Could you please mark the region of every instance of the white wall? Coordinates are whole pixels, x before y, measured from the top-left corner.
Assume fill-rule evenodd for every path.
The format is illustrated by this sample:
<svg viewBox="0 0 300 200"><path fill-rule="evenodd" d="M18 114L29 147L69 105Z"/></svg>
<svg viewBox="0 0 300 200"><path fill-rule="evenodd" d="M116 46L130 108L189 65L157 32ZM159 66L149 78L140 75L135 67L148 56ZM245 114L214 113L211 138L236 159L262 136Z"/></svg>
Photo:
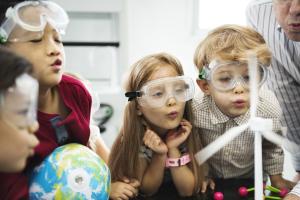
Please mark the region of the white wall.
<svg viewBox="0 0 300 200"><path fill-rule="evenodd" d="M195 24L193 20L193 9L194 0L127 0L126 6L128 35L128 39L127 43L128 47L128 64L131 64L145 55L157 52L165 51L172 54L180 59L184 67L185 72L189 75L196 77L195 70L193 63L193 53L202 35L197 35L193 34Z"/></svg>

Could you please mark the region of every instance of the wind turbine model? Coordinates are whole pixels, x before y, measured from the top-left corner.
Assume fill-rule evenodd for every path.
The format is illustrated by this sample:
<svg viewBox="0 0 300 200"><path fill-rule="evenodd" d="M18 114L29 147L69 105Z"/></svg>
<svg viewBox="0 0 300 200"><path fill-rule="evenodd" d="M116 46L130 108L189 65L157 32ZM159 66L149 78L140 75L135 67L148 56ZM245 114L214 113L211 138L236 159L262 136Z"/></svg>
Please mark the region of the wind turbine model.
<svg viewBox="0 0 300 200"><path fill-rule="evenodd" d="M249 127L255 134L254 145L254 153L255 161L254 159L255 169L255 200L264 200L263 191L262 156L262 135L268 140L280 146L282 145L283 141L283 137L271 131L273 124L272 119L261 118L256 116L256 112L257 108L258 100L257 67L257 59L255 54L249 54L248 63L248 67L250 79L250 117L247 123L241 125L230 129L227 131L213 142L208 145L196 154L194 154L199 165L203 163L236 137L241 134Z"/></svg>

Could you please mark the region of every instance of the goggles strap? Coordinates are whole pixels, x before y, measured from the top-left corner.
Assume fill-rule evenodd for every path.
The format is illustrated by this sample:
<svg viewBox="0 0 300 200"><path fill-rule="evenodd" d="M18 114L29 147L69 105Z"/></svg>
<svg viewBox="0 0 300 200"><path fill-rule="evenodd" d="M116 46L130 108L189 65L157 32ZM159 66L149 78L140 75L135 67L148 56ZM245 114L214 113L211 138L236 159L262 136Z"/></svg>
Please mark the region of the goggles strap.
<svg viewBox="0 0 300 200"><path fill-rule="evenodd" d="M127 92L126 91L125 96L128 97L128 101L131 101L137 97L141 97L142 93L139 91L135 91L133 92Z"/></svg>
<svg viewBox="0 0 300 200"><path fill-rule="evenodd" d="M199 73L198 78L201 80L206 80L207 76L207 73L205 67L203 67L200 71L199 69Z"/></svg>
<svg viewBox="0 0 300 200"><path fill-rule="evenodd" d="M0 44L5 44L7 41L6 37L5 37L0 34Z"/></svg>

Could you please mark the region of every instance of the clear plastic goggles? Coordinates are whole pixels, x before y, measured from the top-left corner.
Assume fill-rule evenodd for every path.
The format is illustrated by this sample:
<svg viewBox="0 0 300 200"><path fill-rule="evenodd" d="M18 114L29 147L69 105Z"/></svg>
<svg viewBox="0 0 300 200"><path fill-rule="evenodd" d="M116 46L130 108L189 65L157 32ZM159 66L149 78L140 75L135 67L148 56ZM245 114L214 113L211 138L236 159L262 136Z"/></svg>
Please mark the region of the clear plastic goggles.
<svg viewBox="0 0 300 200"><path fill-rule="evenodd" d="M179 76L175 77L171 77L163 78L147 82L139 91L128 92L124 95L129 98L128 101L130 101L136 98L141 106L148 107L156 108L164 106L167 102L169 98L175 98L179 102L185 102L193 98L195 90L194 85L192 79L184 76Z"/></svg>
<svg viewBox="0 0 300 200"><path fill-rule="evenodd" d="M248 64L245 62L222 62L214 60L207 66L203 67L199 74L199 79L208 80L212 85L216 89L220 91L228 91L234 89L238 84L242 84L243 88L249 89L249 84L250 78L248 72ZM258 77L257 81L259 88L263 84L266 79L267 75L267 71L266 67L262 65L258 65Z"/></svg>
<svg viewBox="0 0 300 200"><path fill-rule="evenodd" d="M60 34L64 34L69 21L67 13L60 6L53 2L49 1L25 1L18 4L13 7L8 8L6 12L6 19L3 23L0 28L0 42L5 43L6 41L15 42L22 42L42 38L44 30L47 23L51 24Z"/></svg>
<svg viewBox="0 0 300 200"><path fill-rule="evenodd" d="M38 87L38 82L28 74L23 74L17 78L14 86L9 88L5 92L0 93L0 101L1 99L0 113L1 117L20 128L25 128L31 125L36 121L37 109Z"/></svg>

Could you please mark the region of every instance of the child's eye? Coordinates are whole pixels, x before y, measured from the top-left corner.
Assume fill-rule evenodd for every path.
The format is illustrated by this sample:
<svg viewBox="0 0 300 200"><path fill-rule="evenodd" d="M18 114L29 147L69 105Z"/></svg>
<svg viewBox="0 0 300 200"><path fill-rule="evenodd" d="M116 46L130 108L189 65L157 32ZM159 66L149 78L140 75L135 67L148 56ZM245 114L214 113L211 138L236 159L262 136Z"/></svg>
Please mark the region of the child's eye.
<svg viewBox="0 0 300 200"><path fill-rule="evenodd" d="M23 125L19 125L16 127L20 130L27 130L29 128L27 126Z"/></svg>
<svg viewBox="0 0 300 200"><path fill-rule="evenodd" d="M185 88L176 88L175 92L178 94L181 93L185 92Z"/></svg>
<svg viewBox="0 0 300 200"><path fill-rule="evenodd" d="M61 38L55 38L55 42L59 43L63 43L62 42Z"/></svg>
<svg viewBox="0 0 300 200"><path fill-rule="evenodd" d="M150 96L156 97L160 97L164 94L161 92L157 92L155 93L154 93Z"/></svg>
<svg viewBox="0 0 300 200"><path fill-rule="evenodd" d="M177 91L175 92L180 92L184 91L184 88L179 88L175 90Z"/></svg>
<svg viewBox="0 0 300 200"><path fill-rule="evenodd" d="M23 115L27 115L28 111L28 109L24 109L19 111L18 110L18 114Z"/></svg>
<svg viewBox="0 0 300 200"><path fill-rule="evenodd" d="M218 80L222 82L230 82L231 81L231 77L220 77Z"/></svg>
<svg viewBox="0 0 300 200"><path fill-rule="evenodd" d="M42 38L38 39L35 39L29 41L32 43L38 43L42 41Z"/></svg>
<svg viewBox="0 0 300 200"><path fill-rule="evenodd" d="M244 81L249 82L250 78L249 75L244 75L246 76L243 76Z"/></svg>

